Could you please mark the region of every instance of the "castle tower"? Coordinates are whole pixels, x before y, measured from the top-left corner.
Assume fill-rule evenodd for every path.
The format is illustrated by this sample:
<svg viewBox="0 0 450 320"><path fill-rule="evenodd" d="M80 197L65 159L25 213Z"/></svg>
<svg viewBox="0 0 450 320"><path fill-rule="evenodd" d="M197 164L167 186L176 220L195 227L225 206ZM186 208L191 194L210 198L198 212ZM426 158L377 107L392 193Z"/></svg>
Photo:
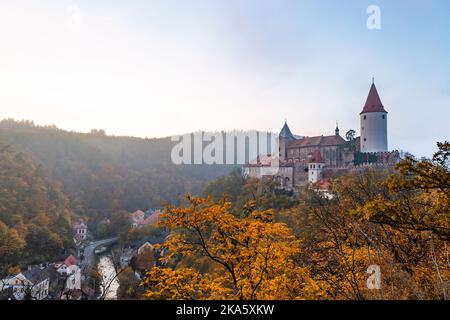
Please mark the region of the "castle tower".
<svg viewBox="0 0 450 320"><path fill-rule="evenodd" d="M308 167L308 182L311 183L316 183L322 180L322 171L324 167L325 163L324 159L323 159L319 150L320 149L316 149L312 154L309 160Z"/></svg>
<svg viewBox="0 0 450 320"><path fill-rule="evenodd" d="M383 152L388 151L387 132L387 112L382 104L376 88L373 81L365 105L360 115L360 127L361 133L360 148L361 152Z"/></svg>
<svg viewBox="0 0 450 320"><path fill-rule="evenodd" d="M288 142L296 140L289 128L286 121L279 135L279 156L281 161L286 161L287 157L287 151L286 146Z"/></svg>

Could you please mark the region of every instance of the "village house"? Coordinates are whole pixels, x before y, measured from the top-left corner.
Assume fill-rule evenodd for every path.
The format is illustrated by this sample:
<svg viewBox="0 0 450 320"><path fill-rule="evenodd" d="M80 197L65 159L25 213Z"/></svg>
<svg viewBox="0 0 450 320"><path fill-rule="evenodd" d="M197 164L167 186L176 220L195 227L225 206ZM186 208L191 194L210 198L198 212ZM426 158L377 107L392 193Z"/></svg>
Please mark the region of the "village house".
<svg viewBox="0 0 450 320"><path fill-rule="evenodd" d="M34 267L30 267L26 270L15 275L10 276L0 280L0 291L8 290L12 295L11 300L23 300L27 299L36 300L42 300L47 298L49 293L49 277L46 268L41 268L36 266Z"/></svg>
<svg viewBox="0 0 450 320"><path fill-rule="evenodd" d="M75 232L75 237L74 237L76 242L80 242L86 240L87 236L87 226L83 221L79 221L73 225L73 228Z"/></svg>
<svg viewBox="0 0 450 320"><path fill-rule="evenodd" d="M145 214L143 211L139 210L133 212L131 217L132 227L134 227L135 228L140 226L144 220L145 218Z"/></svg>
<svg viewBox="0 0 450 320"><path fill-rule="evenodd" d="M82 294L81 287L81 268L77 265L78 261L73 255L69 255L64 261L55 263L36 266L29 266L26 270L0 280L0 299L15 300L20 300L31 299L35 300L52 299L80 299Z"/></svg>
<svg viewBox="0 0 450 320"><path fill-rule="evenodd" d="M58 263L54 264L55 269L61 276L65 277L65 290L71 290L69 291L77 290L81 290L81 268L77 264L77 259L73 255L69 255L62 263Z"/></svg>
<svg viewBox="0 0 450 320"><path fill-rule="evenodd" d="M143 227L154 223L158 220L161 213L161 210L154 210L150 209L145 212L138 210L133 213L132 214L131 219L132 227L137 228Z"/></svg>

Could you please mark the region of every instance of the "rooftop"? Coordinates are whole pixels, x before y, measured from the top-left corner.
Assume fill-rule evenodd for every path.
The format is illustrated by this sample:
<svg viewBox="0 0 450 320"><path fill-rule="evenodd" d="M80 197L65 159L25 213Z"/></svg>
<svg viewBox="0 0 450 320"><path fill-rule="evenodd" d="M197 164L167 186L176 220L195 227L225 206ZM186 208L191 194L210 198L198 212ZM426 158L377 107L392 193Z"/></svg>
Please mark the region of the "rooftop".
<svg viewBox="0 0 450 320"><path fill-rule="evenodd" d="M325 162L322 157L320 152L319 149L316 149L312 152L311 157L309 160L310 163L325 163Z"/></svg>
<svg viewBox="0 0 450 320"><path fill-rule="evenodd" d="M334 135L330 136L322 136L308 137L290 142L287 146L287 148L309 147L322 146L334 146L344 144L346 141L339 135Z"/></svg>
<svg viewBox="0 0 450 320"><path fill-rule="evenodd" d="M380 98L375 85L376 84L372 83L366 102L362 111L361 114L365 113L374 112L386 112Z"/></svg>
<svg viewBox="0 0 450 320"><path fill-rule="evenodd" d="M286 121L279 135L279 138L283 138L288 140L292 140L292 141L296 139L290 130L289 125L288 127L287 123Z"/></svg>

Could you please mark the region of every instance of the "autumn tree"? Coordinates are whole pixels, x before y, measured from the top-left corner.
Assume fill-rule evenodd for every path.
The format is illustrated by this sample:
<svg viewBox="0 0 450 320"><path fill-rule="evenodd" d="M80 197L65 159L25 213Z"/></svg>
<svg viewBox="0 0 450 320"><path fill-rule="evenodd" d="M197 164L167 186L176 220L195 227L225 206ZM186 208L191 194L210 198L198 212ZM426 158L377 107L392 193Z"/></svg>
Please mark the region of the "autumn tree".
<svg viewBox="0 0 450 320"><path fill-rule="evenodd" d="M19 263L19 259L21 252L25 246L25 241L18 235L17 231L13 228L11 229L2 222L0 220L0 277L3 276L11 265L16 265Z"/></svg>
<svg viewBox="0 0 450 320"><path fill-rule="evenodd" d="M232 203L232 210L238 214L248 201L253 201L258 209L264 210L267 209L275 209L275 210L288 208L297 204L296 198L292 197L293 193L282 189L278 181L273 177L266 177L261 180L254 178L244 178L241 171L235 170L228 175L220 178L207 184L203 192L205 196L211 195L218 199L225 199Z"/></svg>
<svg viewBox="0 0 450 320"><path fill-rule="evenodd" d="M118 276L119 286L117 294L119 299L124 300L131 300L141 299L143 292L143 288L139 286L140 281L136 277L135 273L131 267L126 267L128 268L123 269L121 273Z"/></svg>
<svg viewBox="0 0 450 320"><path fill-rule="evenodd" d="M278 218L293 227L296 238L301 239L302 250L298 257L301 263L308 265L317 284L331 296L336 299L448 299L450 272L448 244L449 224L449 148L448 143L442 143L433 158L418 160L408 157L400 162L395 171L378 170L362 170L334 179L332 186L332 198L327 198L311 189L304 190L299 207L281 212ZM380 265L382 273L382 285L380 290L368 290L366 283L367 276L366 271L370 264Z"/></svg>
<svg viewBox="0 0 450 320"><path fill-rule="evenodd" d="M156 263L155 252L152 246L147 246L143 248L142 248L140 252L138 252L138 254L136 258L136 262L135 264L137 269L141 271L145 271L151 269Z"/></svg>
<svg viewBox="0 0 450 320"><path fill-rule="evenodd" d="M398 164L399 174L389 176L388 185L390 195L388 199L380 196L365 205L359 213L371 222L390 226L404 230L428 231L435 237L441 240L450 241L450 171L449 167L450 155L450 142L438 143L439 151L436 152L431 160L423 159L419 161L409 156Z"/></svg>
<svg viewBox="0 0 450 320"><path fill-rule="evenodd" d="M274 222L272 210L260 211L254 209L254 204L249 204L241 218L230 212L231 202L215 202L210 198L188 197L188 205L184 207L168 207L163 217L162 224L173 232L163 246L167 253L164 258L167 267L155 267L148 272L142 283L146 289L145 297L149 299L308 299L320 297L321 293L309 275L308 269L294 264L294 256L300 252L299 244L285 224ZM206 262L210 264L206 271L200 273L198 263Z"/></svg>
<svg viewBox="0 0 450 320"><path fill-rule="evenodd" d="M355 211L355 215L363 221L367 221L375 225L386 233L384 240L385 247L389 249L401 270L410 280L413 295L418 298L441 299L448 299L450 287L450 267L449 252L450 230L450 142L437 143L438 150L431 159L424 159L418 160L408 156L397 165L398 173L391 175L387 181L389 193L387 197L378 196L365 204Z"/></svg>

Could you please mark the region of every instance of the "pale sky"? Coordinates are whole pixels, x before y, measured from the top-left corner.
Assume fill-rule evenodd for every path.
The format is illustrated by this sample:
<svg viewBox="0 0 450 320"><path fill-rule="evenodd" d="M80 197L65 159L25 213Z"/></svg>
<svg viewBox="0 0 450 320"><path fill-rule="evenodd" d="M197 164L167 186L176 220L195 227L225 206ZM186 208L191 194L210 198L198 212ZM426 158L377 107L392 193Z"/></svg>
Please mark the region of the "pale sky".
<svg viewBox="0 0 450 320"><path fill-rule="evenodd" d="M63 129L86 132L93 128L105 129L108 134L148 137L159 137L201 130L216 130L249 129L279 131L286 118L294 134L307 135L333 134L337 120L343 136L350 127L359 133L359 113L364 105L373 75L381 98L389 114L389 149L404 149L419 156L432 154L437 140L450 139L450 1L370 1L202 0L119 1L91 0L0 0L0 118L28 119L40 124L54 124ZM381 10L381 30L370 30L366 28L367 6L377 4Z"/></svg>

